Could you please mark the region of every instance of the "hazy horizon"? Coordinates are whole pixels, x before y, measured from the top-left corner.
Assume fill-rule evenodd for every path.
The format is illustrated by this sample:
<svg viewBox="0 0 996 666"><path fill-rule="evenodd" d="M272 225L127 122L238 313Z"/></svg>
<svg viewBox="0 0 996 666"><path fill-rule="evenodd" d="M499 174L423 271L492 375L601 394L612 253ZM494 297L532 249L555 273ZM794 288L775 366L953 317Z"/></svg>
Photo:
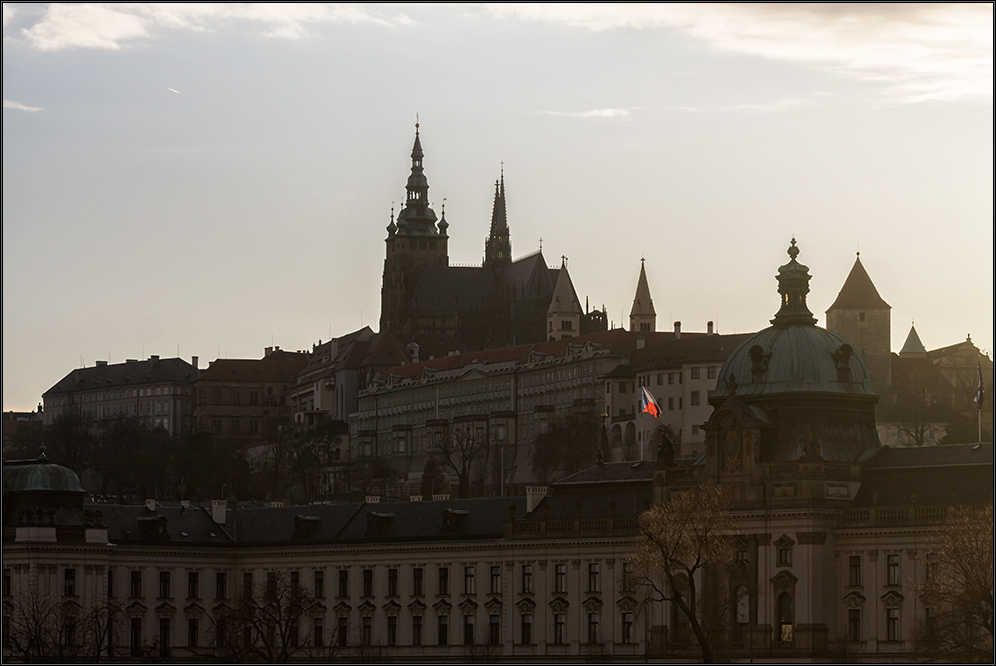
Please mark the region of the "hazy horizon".
<svg viewBox="0 0 996 666"><path fill-rule="evenodd" d="M774 276L794 235L812 276L809 304L821 326L860 249L862 263L892 311L892 349L899 351L913 321L928 350L971 339L987 353L993 349L992 5L33 5L3 4L3 409L28 411L72 368L159 354L163 357L260 358L268 345L295 351L368 325L377 331L386 230L392 208L402 204L417 113L430 199L438 216L445 198L452 264L480 264L490 220L494 184L503 163L514 257L542 249L550 265L566 257L578 296L626 327L643 256L661 331L680 319L685 331L703 331L711 319L721 333L759 331L779 308Z"/></svg>

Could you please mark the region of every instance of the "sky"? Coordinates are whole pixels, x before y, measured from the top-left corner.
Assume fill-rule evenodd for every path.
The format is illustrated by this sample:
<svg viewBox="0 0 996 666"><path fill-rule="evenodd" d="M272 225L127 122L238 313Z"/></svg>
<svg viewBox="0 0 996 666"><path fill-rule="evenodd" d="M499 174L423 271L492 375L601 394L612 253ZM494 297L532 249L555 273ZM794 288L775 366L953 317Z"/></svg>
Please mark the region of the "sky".
<svg viewBox="0 0 996 666"><path fill-rule="evenodd" d="M367 325L377 331L387 223L403 198L417 117L431 202L438 215L445 199L451 264L481 264L496 179L503 167L514 257L542 249L550 265L566 260L577 293L617 325L626 325L643 257L661 331L681 320L684 331L702 331L712 319L722 334L763 329L778 308L775 274L794 235L812 275L809 305L821 323L860 251L861 261L892 310L892 347L898 352L913 322L928 350L971 339L987 353L993 348L993 11L990 5L486 5L3 4L3 410L32 410L44 392L74 368L158 354L163 357L260 358L268 345L296 351Z"/></svg>

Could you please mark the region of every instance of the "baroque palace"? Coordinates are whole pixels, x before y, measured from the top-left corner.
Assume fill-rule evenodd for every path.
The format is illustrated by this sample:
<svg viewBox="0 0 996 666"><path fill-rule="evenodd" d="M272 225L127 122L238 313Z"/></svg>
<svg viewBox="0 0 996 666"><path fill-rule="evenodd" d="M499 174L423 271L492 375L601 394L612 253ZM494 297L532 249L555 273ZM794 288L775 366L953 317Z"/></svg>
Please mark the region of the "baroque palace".
<svg viewBox="0 0 996 666"><path fill-rule="evenodd" d="M396 502L370 496L363 502L335 505L250 507L222 498L209 504L122 506L91 503L75 472L45 459L4 462L4 659L25 658L24 618L40 607L58 608L55 641L63 658L186 660L374 660L443 662L688 661L698 657L686 618L669 603L647 598L630 565L637 538L637 517L649 507L698 484L727 488L737 529L735 565L704 577L704 597L725 609L715 652L733 661L907 661L921 657L915 635L932 611L918 592L927 576L934 536L956 510L992 503L993 453L992 444L893 449L879 445L873 372L847 338L818 327L806 304L810 277L793 239L789 261L777 270L780 307L769 328L736 341L715 372L715 391L703 396L714 409L704 422L702 451L685 465L666 453L653 461L604 461L549 485L528 487L524 496ZM564 405L604 391L598 363L609 356L588 340L544 349L555 361L543 368L541 359L489 358L485 368L521 360L523 373L480 373L501 413L502 382L563 384ZM395 379L430 386L431 368L411 363L412 375ZM415 446L418 440L394 429L393 445ZM287 599L309 601L282 615ZM270 613L262 623L246 607ZM526 426L508 423L506 437Z"/></svg>

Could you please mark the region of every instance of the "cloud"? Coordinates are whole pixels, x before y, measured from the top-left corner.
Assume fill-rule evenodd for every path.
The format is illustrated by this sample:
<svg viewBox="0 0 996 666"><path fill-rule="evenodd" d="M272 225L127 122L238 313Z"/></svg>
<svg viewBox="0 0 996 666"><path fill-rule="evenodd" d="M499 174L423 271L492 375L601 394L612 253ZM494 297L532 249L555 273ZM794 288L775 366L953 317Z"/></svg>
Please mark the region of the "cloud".
<svg viewBox="0 0 996 666"><path fill-rule="evenodd" d="M89 48L118 49L136 41L154 38L164 30L204 31L217 29L236 22L246 22L259 28L264 36L287 39L302 39L312 35L308 26L331 23L371 23L383 25L408 24L413 21L402 13L385 18L365 6L315 4L194 3L186 4L157 3L91 4L65 4L53 3L36 23L21 30L21 34L32 47L42 50L57 50L69 48ZM5 4L4 17L5 26L9 20Z"/></svg>
<svg viewBox="0 0 996 666"><path fill-rule="evenodd" d="M486 5L484 11L495 17L551 23L597 32L624 29L650 30L667 29L682 32L719 49L781 60L801 62L862 79L880 82L895 101L914 101L992 98L993 88L992 60L993 12L991 4L900 5L898 4L785 4L555 5L545 4Z"/></svg>
<svg viewBox="0 0 996 666"><path fill-rule="evenodd" d="M605 108L574 112L550 111L540 111L541 114L571 117L586 118L626 118L630 113L630 109L618 108Z"/></svg>
<svg viewBox="0 0 996 666"><path fill-rule="evenodd" d="M17 110L31 113L41 111L41 107L28 106L16 101L8 100L4 99L3 102L3 108L6 109Z"/></svg>
<svg viewBox="0 0 996 666"><path fill-rule="evenodd" d="M2 6L3 27L7 26L16 14L16 10L13 6L8 3L4 3Z"/></svg>

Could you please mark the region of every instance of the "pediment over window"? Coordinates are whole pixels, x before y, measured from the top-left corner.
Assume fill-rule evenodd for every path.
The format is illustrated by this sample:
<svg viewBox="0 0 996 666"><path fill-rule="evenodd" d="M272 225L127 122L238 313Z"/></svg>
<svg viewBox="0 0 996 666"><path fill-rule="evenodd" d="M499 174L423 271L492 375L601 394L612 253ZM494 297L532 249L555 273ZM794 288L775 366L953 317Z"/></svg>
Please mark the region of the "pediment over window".
<svg viewBox="0 0 996 666"><path fill-rule="evenodd" d="M472 612L478 608L478 604L471 598L465 598L458 606L466 613Z"/></svg>
<svg viewBox="0 0 996 666"><path fill-rule="evenodd" d="M536 603L532 599L528 598L524 598L519 600L516 604L517 608L522 612L530 612L536 607Z"/></svg>
<svg viewBox="0 0 996 666"><path fill-rule="evenodd" d="M603 602L597 597L592 596L585 600L582 605L587 612L596 612L602 608Z"/></svg>
<svg viewBox="0 0 996 666"><path fill-rule="evenodd" d="M452 608L452 604L448 600L444 599L440 599L432 605L438 612L448 612Z"/></svg>
<svg viewBox="0 0 996 666"><path fill-rule="evenodd" d="M419 599L416 599L407 605L412 615L422 615L426 609L426 605Z"/></svg>
<svg viewBox="0 0 996 666"><path fill-rule="evenodd" d="M790 548L795 545L796 542L787 535L783 534L776 540L772 543L778 548Z"/></svg>
<svg viewBox="0 0 996 666"><path fill-rule="evenodd" d="M554 613L564 613L569 606L569 602L563 597L558 596L551 600L549 604Z"/></svg>
<svg viewBox="0 0 996 666"><path fill-rule="evenodd" d="M847 608L860 608L864 603L866 599L862 594L856 591L853 591L843 597L843 600Z"/></svg>
<svg viewBox="0 0 996 666"><path fill-rule="evenodd" d="M502 609L503 605L501 599L497 597L491 597L484 605L487 610L491 613L498 613Z"/></svg>
<svg viewBox="0 0 996 666"><path fill-rule="evenodd" d="M902 603L904 599L903 595L894 590L891 590L882 595L881 599L886 608L898 608Z"/></svg>

